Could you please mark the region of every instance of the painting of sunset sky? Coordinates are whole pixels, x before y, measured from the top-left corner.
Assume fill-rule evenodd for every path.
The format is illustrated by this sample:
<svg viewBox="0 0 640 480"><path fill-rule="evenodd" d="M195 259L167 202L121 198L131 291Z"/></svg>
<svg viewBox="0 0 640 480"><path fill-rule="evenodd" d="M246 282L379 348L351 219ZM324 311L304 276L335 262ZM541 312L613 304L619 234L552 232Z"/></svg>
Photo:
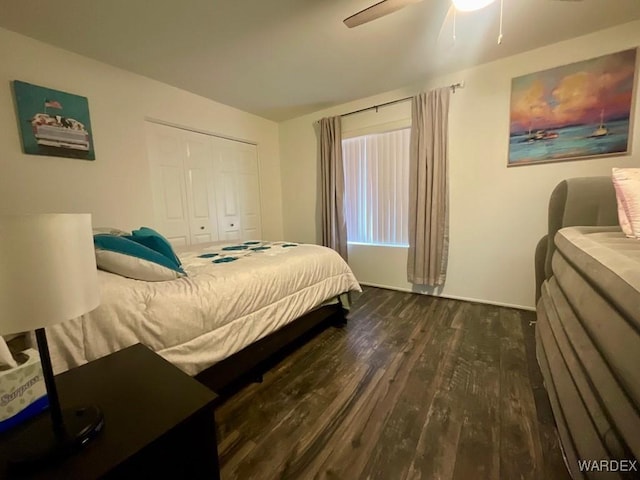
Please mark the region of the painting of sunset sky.
<svg viewBox="0 0 640 480"><path fill-rule="evenodd" d="M636 49L632 49L519 77L512 79L510 115L510 133L508 166L579 159L580 158L630 153L631 119L636 66Z"/></svg>

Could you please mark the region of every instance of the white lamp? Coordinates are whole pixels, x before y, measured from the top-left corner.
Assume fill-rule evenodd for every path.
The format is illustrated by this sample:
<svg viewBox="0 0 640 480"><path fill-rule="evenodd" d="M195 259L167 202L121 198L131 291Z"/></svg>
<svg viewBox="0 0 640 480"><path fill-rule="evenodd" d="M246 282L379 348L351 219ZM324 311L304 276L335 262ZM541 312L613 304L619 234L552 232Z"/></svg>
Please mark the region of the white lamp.
<svg viewBox="0 0 640 480"><path fill-rule="evenodd" d="M34 215L0 216L0 335L35 330L49 402L50 416L42 415L27 422L16 435L12 459L15 464L42 462L71 453L96 435L103 426L103 416L95 406L62 410L59 402L44 328L59 322L75 318L96 308L100 304L90 214L39 214Z"/></svg>
<svg viewBox="0 0 640 480"><path fill-rule="evenodd" d="M494 0L452 0L454 5L457 10L462 11L473 11L481 9L491 4Z"/></svg>

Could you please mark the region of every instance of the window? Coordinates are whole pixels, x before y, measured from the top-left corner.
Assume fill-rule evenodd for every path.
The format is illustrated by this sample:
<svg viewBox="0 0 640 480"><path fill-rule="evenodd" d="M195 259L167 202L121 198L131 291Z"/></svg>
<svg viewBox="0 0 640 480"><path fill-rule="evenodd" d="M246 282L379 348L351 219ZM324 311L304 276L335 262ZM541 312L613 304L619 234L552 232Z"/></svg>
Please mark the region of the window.
<svg viewBox="0 0 640 480"><path fill-rule="evenodd" d="M345 205L348 236L348 243L408 246L408 193L410 128L385 133L361 136L342 140L343 160L345 175Z"/></svg>

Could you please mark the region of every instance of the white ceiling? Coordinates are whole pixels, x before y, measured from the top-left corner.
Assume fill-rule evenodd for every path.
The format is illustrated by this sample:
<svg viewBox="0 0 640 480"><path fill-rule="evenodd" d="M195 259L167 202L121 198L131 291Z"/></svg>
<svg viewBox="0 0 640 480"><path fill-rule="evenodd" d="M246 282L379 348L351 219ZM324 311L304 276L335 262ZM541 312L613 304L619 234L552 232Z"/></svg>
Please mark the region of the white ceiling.
<svg viewBox="0 0 640 480"><path fill-rule="evenodd" d="M0 26L130 71L135 72L258 115L279 121L359 98L421 82L428 77L461 69L640 18L640 0L586 0L580 2L549 0L504 0L504 43L497 46L499 1L482 11L459 15L457 42L452 49L447 41L437 44L438 32L449 5L448 0L425 0L373 22L353 29L346 28L341 20L379 0L62 0L0 0Z"/></svg>

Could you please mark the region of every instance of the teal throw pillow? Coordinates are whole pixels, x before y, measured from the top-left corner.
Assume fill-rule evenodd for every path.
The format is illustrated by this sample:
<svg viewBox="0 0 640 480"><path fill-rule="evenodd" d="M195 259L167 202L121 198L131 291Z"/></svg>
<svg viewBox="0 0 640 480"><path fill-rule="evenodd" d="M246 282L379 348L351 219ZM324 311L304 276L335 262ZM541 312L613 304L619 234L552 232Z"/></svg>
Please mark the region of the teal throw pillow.
<svg viewBox="0 0 640 480"><path fill-rule="evenodd" d="M94 235L94 243L98 268L126 277L146 281L158 281L173 280L187 275L183 269L173 260L156 251L126 237L106 234Z"/></svg>
<svg viewBox="0 0 640 480"><path fill-rule="evenodd" d="M127 237L134 241L160 253L177 263L177 265L181 265L181 262L175 253L169 241L162 235L153 229L146 227L141 227L140 229L132 231L131 236Z"/></svg>

